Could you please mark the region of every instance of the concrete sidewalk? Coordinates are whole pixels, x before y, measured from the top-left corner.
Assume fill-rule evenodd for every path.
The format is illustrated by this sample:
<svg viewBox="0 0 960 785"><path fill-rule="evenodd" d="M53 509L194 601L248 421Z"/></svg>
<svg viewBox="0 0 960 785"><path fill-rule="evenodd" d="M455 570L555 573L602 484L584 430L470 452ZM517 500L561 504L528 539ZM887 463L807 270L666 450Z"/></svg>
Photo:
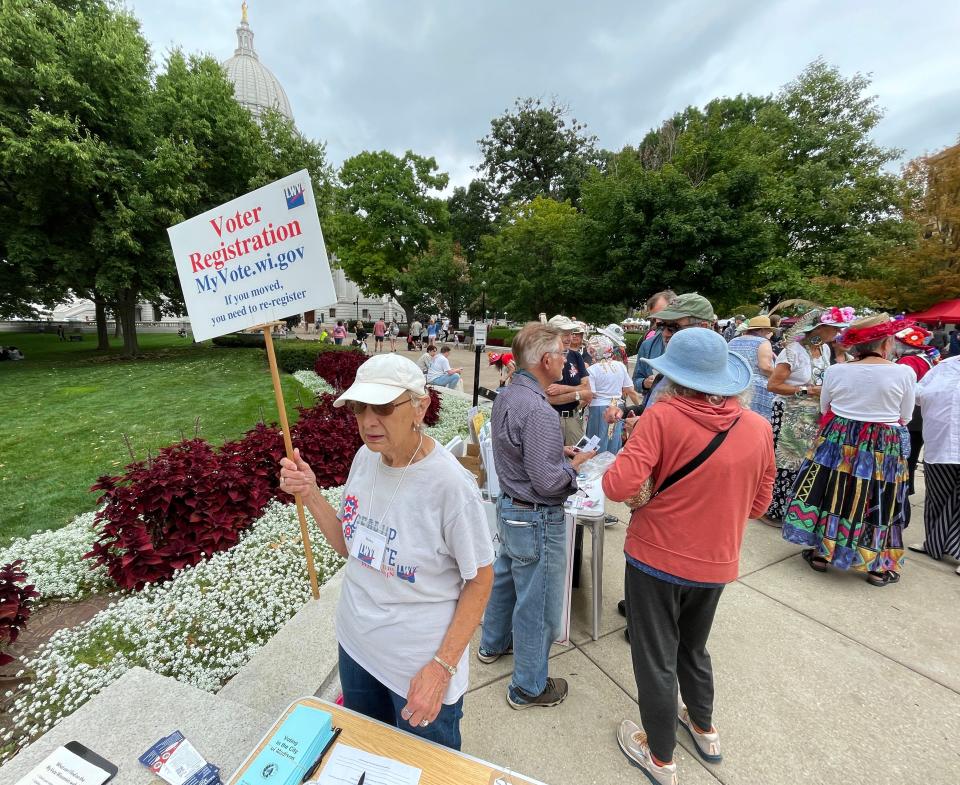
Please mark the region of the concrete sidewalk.
<svg viewBox="0 0 960 785"><path fill-rule="evenodd" d="M799 556L800 549L782 541L779 531L751 520L745 537L740 579L724 590L710 641L716 684L715 722L721 733L724 761L717 766L702 763L684 732L677 750L680 783L742 785L809 783L955 785L960 781L960 585L954 563L911 554L899 585L871 588L860 575L835 572L815 574ZM464 751L494 761L509 762L519 771L554 785L648 781L621 754L614 734L623 717L640 723L628 643L624 639L625 620L615 610L622 593L624 524L606 529L603 611L600 641L590 640L589 537L585 538L583 589L574 591L573 646L553 648L550 672L569 680L570 694L560 707L514 711L504 700L512 663L509 656L490 666L473 661L463 724ZM922 489L918 489L913 525L906 532L907 543L922 542ZM626 522L628 510L613 504L613 512Z"/></svg>

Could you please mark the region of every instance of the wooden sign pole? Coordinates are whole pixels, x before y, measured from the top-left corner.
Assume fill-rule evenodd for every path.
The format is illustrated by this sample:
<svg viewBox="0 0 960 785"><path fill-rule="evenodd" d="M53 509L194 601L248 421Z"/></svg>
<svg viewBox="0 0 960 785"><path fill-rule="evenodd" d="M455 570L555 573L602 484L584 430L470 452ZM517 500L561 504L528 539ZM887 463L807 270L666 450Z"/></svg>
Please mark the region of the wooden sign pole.
<svg viewBox="0 0 960 785"><path fill-rule="evenodd" d="M271 333L274 323L259 326L253 329L263 332L273 385L287 458L294 461L294 454L276 358ZM294 497L299 520L308 573L313 599L319 599L319 589L311 545L310 537L301 496L297 493Z"/></svg>

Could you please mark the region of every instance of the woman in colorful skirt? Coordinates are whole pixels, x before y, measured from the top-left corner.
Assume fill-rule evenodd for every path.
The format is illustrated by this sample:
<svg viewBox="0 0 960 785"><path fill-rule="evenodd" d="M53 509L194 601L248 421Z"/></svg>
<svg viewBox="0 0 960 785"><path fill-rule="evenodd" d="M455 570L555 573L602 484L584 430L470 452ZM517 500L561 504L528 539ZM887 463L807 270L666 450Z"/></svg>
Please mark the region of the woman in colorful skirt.
<svg viewBox="0 0 960 785"><path fill-rule="evenodd" d="M825 572L828 566L864 572L870 585L882 586L899 581L904 553L902 531L906 524L904 509L907 500L909 437L904 425L913 415L916 378L911 368L887 360L893 351L894 333L904 326L884 313L854 321L840 339L856 358L851 362L831 366L825 374L819 402L824 422L798 473L792 499L783 520L783 539L809 547L802 555L814 571Z"/></svg>
<svg viewBox="0 0 960 785"><path fill-rule="evenodd" d="M818 434L820 411L818 403L824 374L830 365L830 352L827 344L837 336L842 328L847 327L854 314L852 308L832 308L827 310L816 309L805 314L784 337L784 348L777 357L767 385L768 390L777 395L773 405L771 422L776 453L777 475L775 480L772 505L760 521L779 528L791 496L794 483L807 450Z"/></svg>

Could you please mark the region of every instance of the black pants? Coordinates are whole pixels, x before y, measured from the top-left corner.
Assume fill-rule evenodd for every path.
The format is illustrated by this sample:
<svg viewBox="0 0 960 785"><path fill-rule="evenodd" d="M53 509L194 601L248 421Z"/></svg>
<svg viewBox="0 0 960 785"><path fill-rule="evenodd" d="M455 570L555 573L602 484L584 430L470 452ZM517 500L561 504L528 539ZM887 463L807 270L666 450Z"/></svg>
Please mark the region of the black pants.
<svg viewBox="0 0 960 785"><path fill-rule="evenodd" d="M643 726L653 755L662 762L672 762L677 730L677 684L693 723L701 729L711 729L714 693L711 661L706 646L722 588L700 588L677 585L650 576L627 563L625 574L625 599L633 665L639 696L638 703Z"/></svg>

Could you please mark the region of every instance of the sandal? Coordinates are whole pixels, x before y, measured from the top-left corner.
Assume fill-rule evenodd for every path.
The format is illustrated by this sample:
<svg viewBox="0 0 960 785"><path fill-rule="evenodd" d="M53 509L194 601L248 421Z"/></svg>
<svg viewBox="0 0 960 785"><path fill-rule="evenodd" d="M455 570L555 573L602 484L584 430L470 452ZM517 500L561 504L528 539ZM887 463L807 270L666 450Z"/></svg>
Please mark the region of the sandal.
<svg viewBox="0 0 960 785"><path fill-rule="evenodd" d="M817 555L815 549L806 549L801 554L802 558L806 561L814 571L823 573L827 571L827 561L822 557Z"/></svg>
<svg viewBox="0 0 960 785"><path fill-rule="evenodd" d="M900 578L900 574L893 571L886 571L882 572L868 572L867 577L867 582L873 586L882 587L888 584L894 584L899 582Z"/></svg>

